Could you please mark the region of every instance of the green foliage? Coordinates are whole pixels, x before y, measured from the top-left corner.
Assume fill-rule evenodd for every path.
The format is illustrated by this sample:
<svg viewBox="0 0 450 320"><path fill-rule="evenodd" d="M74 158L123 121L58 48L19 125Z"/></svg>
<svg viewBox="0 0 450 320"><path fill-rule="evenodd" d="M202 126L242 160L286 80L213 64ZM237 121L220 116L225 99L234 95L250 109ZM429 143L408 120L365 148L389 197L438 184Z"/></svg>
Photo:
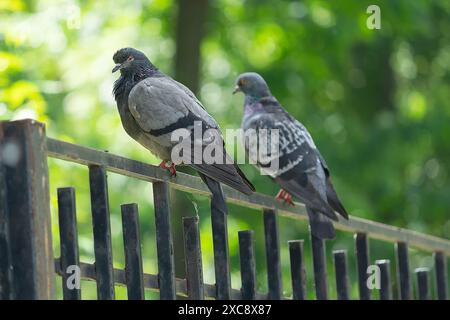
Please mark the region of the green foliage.
<svg viewBox="0 0 450 320"><path fill-rule="evenodd" d="M331 168L335 185L349 211L353 215L449 238L450 231L448 209L450 205L450 103L450 35L450 3L446 1L336 1L314 0L296 1L216 0L210 2L206 37L202 46L202 80L200 98L224 129L239 127L242 110L242 97L231 95L236 76L243 71L257 71L265 77L273 93L290 112L307 126ZM133 46L145 51L154 63L167 73L172 74L176 4L171 0L139 1L8 0L0 2L0 119L35 118L46 123L49 136L156 164L158 160L127 136L121 126L111 91L115 76L111 75L113 53L120 47ZM120 214L120 203L137 201L140 207L145 272L157 272L151 185L111 174L109 178L112 228L115 267L124 267ZM58 239L56 187L76 186L81 257L83 261L94 262L87 169L80 166L52 160L50 164L52 212L55 248L55 255L59 255ZM262 220L261 215L233 205L230 215L229 227L233 285L236 289L240 284L237 230L255 229L259 289L266 289ZM208 202L205 198L185 195L197 206L201 221L205 282L214 283L212 247ZM286 294L290 293L288 256L286 240L307 237L305 223L280 220L282 256ZM245 170L260 192L274 194L278 189L249 165ZM366 26L368 4L378 4L381 8L382 30L369 30ZM384 243L374 245L373 258L392 258L392 248ZM352 250L352 241L349 235L342 235L328 247ZM83 298L95 298L95 284L84 284ZM428 258L418 254L411 259L414 266L431 264ZM351 280L356 281L354 261L350 260ZM118 298L126 297L125 290L118 289Z"/></svg>

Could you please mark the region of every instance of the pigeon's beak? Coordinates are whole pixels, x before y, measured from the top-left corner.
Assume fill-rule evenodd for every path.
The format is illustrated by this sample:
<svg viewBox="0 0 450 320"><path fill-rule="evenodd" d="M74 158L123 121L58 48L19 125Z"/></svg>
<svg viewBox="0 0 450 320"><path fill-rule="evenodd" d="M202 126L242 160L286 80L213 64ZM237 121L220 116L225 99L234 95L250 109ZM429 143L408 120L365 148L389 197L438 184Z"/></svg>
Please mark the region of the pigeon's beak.
<svg viewBox="0 0 450 320"><path fill-rule="evenodd" d="M116 64L114 68L112 69L112 73L113 73L120 69L122 65L120 64Z"/></svg>
<svg viewBox="0 0 450 320"><path fill-rule="evenodd" d="M236 85L232 93L233 94L235 94L242 91L240 87L237 85Z"/></svg>

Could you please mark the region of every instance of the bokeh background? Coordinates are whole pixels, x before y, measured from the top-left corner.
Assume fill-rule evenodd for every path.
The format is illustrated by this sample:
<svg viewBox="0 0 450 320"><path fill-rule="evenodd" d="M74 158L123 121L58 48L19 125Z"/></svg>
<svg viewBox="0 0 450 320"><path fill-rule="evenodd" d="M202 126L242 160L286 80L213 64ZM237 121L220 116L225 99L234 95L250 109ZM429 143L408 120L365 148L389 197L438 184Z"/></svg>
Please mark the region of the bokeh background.
<svg viewBox="0 0 450 320"><path fill-rule="evenodd" d="M239 127L242 113L243 97L231 95L236 76L243 71L256 71L264 76L274 94L288 111L307 126L331 168L335 186L348 210L352 215L447 238L450 234L450 89L450 2L445 0L352 1L298 0L293 1L235 0L97 0L0 0L0 120L33 118L46 123L48 136L156 164L158 160L128 137L122 128L111 91L116 75L111 74L113 53L121 47L132 46L144 51L160 69L190 87L224 129ZM110 205L115 267L122 268L124 264L120 211L120 203L135 202L139 203L145 272L157 273L152 193L150 184L109 173ZM92 263L94 259L87 169L81 166L50 159L50 183L55 257L59 255L56 192L57 187L74 186L77 192L77 207L81 260ZM208 199L172 191L173 219L177 276L184 274L180 216L199 214L200 218L205 282L215 283ZM255 229L258 290L267 291L262 214L231 205L229 219L229 236L233 288L240 288L237 230ZM307 228L304 222L279 218L284 295L291 295L287 239L305 239L309 297L314 298ZM244 170L260 192L274 195L278 188L251 166L243 166ZM391 258L392 276L396 277L393 244L371 241L371 259ZM366 27L367 7L375 3L381 7L381 30L371 30ZM352 235L339 232L337 240L329 242L327 250L342 249L353 251ZM411 250L411 269L420 266L433 266L431 255ZM349 262L352 297L357 298L355 261L350 253ZM96 297L95 283L82 281L82 297L88 299ZM331 297L335 299L333 266L328 268ZM117 298L126 298L126 289L117 287ZM148 298L158 298L158 293L146 292ZM62 292L58 281L58 298Z"/></svg>

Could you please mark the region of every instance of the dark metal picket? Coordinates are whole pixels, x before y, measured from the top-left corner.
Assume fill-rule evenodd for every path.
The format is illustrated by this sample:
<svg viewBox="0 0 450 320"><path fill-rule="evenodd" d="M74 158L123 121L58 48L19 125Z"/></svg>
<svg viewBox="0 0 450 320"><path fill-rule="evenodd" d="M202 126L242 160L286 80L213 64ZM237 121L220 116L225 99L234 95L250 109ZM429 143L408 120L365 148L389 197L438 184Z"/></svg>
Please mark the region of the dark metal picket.
<svg viewBox="0 0 450 320"><path fill-rule="evenodd" d="M391 300L391 295L390 274L390 261L388 260L378 260L374 263L379 267L380 271L380 300Z"/></svg>
<svg viewBox="0 0 450 320"><path fill-rule="evenodd" d="M11 260L11 256L9 246L8 210L7 205L7 201L6 184L3 166L0 165L0 255L3 259L0 259L0 300L8 300L12 298L12 281Z"/></svg>
<svg viewBox="0 0 450 320"><path fill-rule="evenodd" d="M429 298L429 286L428 282L429 282L428 278L429 270L428 268L418 268L414 270L417 278L417 289L418 299L421 300L428 300Z"/></svg>
<svg viewBox="0 0 450 320"><path fill-rule="evenodd" d="M19 156L14 165L9 164L7 159L0 162L0 273L0 299L48 299L54 297L53 277L55 272L62 277L64 299L81 299L81 290L71 290L66 284L72 280L69 270L78 265L82 279L96 280L98 299L115 299L115 285L126 285L129 299L144 299L145 289L158 291L161 299L175 299L177 295L195 299L213 298L218 299L285 299L282 291L280 249L277 216L305 219L306 212L303 206L290 207L278 203L268 196L256 194L248 198L224 186L228 202L262 210L263 214L267 272L268 294L257 292L254 234L251 230L238 232L241 279L241 290L231 288L230 268L228 244L227 215L212 206L211 216L216 284L203 284L199 223L198 217L183 217L184 248L186 259L186 279L176 279L174 273L174 257L169 200L169 185L186 192L209 195L209 190L196 178L182 173L172 179L160 168L108 153L47 138L43 125L31 120L0 122L0 151L4 152L5 148L17 148ZM357 265L359 293L361 299L371 299L371 291L367 285L369 261L369 237L396 243L397 273L397 284L400 299L412 299L409 270L408 245L434 253L436 299L448 299L447 257L450 253L450 241L353 217L348 221L335 224L340 229L355 233L355 250ZM153 183L158 275L143 273L139 219L137 204L121 205L125 264L124 270L113 268L107 177L109 171ZM74 188L58 188L58 210L61 254L59 258L53 259L50 218L47 156L88 166L94 241L95 264L80 263L78 250L75 196ZM290 240L288 244L291 271L292 299L307 299L305 265L303 240ZM328 287L325 241L310 235L316 299L326 300L329 296ZM337 296L341 300L349 300L351 291L348 273L347 254L345 250L334 250L333 254ZM392 300L390 260L376 260L380 273L380 299ZM429 299L435 294L429 291L430 269L419 268L415 270L418 299ZM34 272L18 273L34 267Z"/></svg>
<svg viewBox="0 0 450 320"><path fill-rule="evenodd" d="M156 236L158 263L158 275L160 294L160 300L174 300L176 295L174 270L173 241L170 218L169 197L169 185L165 182L157 182L153 184L153 190L155 213Z"/></svg>
<svg viewBox="0 0 450 320"><path fill-rule="evenodd" d="M369 244L367 234L363 233L356 233L355 238L355 252L357 261L358 281L359 295L361 300L370 300L371 296L371 292L367 285L367 277L368 279L367 269L370 263L369 252Z"/></svg>
<svg viewBox="0 0 450 320"><path fill-rule="evenodd" d="M249 300L254 300L256 297L256 268L254 251L253 242L254 242L252 230L248 230L244 231L238 231L240 254L240 259L241 281L242 285L241 289L242 299Z"/></svg>
<svg viewBox="0 0 450 320"><path fill-rule="evenodd" d="M440 251L438 251L434 253L435 268L436 280L437 295L437 299L442 300L446 300L448 296L447 291L448 280L447 269L447 259L444 253Z"/></svg>
<svg viewBox="0 0 450 320"><path fill-rule="evenodd" d="M336 286L337 296L338 300L349 300L349 281L348 277L347 256L347 252L344 250L337 250L333 252L335 269L336 282Z"/></svg>
<svg viewBox="0 0 450 320"><path fill-rule="evenodd" d="M276 212L271 209L266 209L263 211L264 221L264 233L265 237L266 259L267 272L268 288L269 292L267 297L272 300L277 300L281 299L282 295L281 272L281 268L279 248L279 241L277 221Z"/></svg>
<svg viewBox="0 0 450 320"><path fill-rule="evenodd" d="M291 277L293 297L294 300L306 300L306 277L303 248L304 244L304 240L292 240L288 242L290 255Z"/></svg>
<svg viewBox="0 0 450 320"><path fill-rule="evenodd" d="M131 204L125 204L121 206L122 222L123 237L125 253L125 271L128 299L131 300L142 300L146 297L144 296L143 269L141 251L139 219L138 208L137 204L133 203Z"/></svg>
<svg viewBox="0 0 450 320"><path fill-rule="evenodd" d="M95 260L97 288L98 300L111 300L115 298L114 282L113 263L111 237L110 218L108 192L106 169L102 166L93 165L89 167L89 176L91 200L91 206L93 227Z"/></svg>
<svg viewBox="0 0 450 320"><path fill-rule="evenodd" d="M401 241L396 243L397 267L397 272L399 292L399 298L402 300L410 300L411 298L410 280L409 271L408 244Z"/></svg>
<svg viewBox="0 0 450 320"><path fill-rule="evenodd" d="M66 300L81 300L81 289L74 286L74 283L70 287L67 283L68 279L70 281L69 277L74 271L74 266L78 267L80 263L79 258L78 238L76 214L75 195L75 190L72 188L58 188L58 204L59 222L60 244L60 256L61 268L63 271L62 280L63 298Z"/></svg>
<svg viewBox="0 0 450 320"><path fill-rule="evenodd" d="M227 218L227 214L222 212L213 206L211 209L211 217L213 240L214 262L216 285L216 298L219 300L227 300L231 299L231 281L229 261L228 235Z"/></svg>
<svg viewBox="0 0 450 320"><path fill-rule="evenodd" d="M312 257L313 261L314 273L315 291L317 300L328 300L328 289L326 263L325 240L318 238L311 234Z"/></svg>
<svg viewBox="0 0 450 320"><path fill-rule="evenodd" d="M186 271L186 279L188 298L192 300L203 300L204 298L203 276L202 267L202 262L200 241L199 220L197 216L193 217L187 217L183 218L183 227L184 243Z"/></svg>

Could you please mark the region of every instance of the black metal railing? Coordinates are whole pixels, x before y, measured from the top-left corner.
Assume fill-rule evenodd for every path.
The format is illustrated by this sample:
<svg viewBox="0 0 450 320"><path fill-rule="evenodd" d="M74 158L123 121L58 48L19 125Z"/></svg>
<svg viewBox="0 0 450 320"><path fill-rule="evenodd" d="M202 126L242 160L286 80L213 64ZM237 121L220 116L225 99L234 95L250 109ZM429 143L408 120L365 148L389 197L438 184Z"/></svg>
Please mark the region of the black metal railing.
<svg viewBox="0 0 450 320"><path fill-rule="evenodd" d="M231 288L228 242L227 217L220 212L211 212L216 283L212 285L203 283L199 222L197 217L184 217L183 221L186 279L175 279L172 234L170 221L169 186L192 193L209 195L209 191L199 178L181 173L172 178L161 168L101 151L47 138L44 125L32 120L0 122L1 161L0 166L0 292L1 299L54 299L54 273L62 277L64 299L81 299L81 291L67 287L67 268L74 265L79 266L82 278L96 281L98 299L114 299L114 285L126 285L129 299L144 299L144 289L158 290L161 299L175 299L177 295L195 299L213 298L218 299L286 299L282 293L280 250L277 216L284 216L294 219L307 219L305 208L300 203L294 207L284 206L269 196L258 194L246 196L224 186L228 202L261 210L264 218L264 232L266 253L268 293L257 293L253 231L247 230L239 231L239 249L242 286L238 289ZM371 291L366 284L370 265L369 238L395 243L399 299L413 299L408 254L408 246L433 253L436 295L438 299L448 299L447 257L450 253L450 240L443 239L351 216L348 221L340 219L335 225L339 229L354 233L360 299L371 299ZM125 270L113 269L113 258L107 180L108 171L153 183L153 188L158 266L158 274L144 274L142 264L138 208L136 204L125 204L121 207L125 257ZM61 254L59 258L53 258L49 198L47 156L88 166L93 225L95 264L79 262L75 200L75 190L71 188L58 188L58 205ZM289 248L293 299L306 299L306 280L303 240L288 241ZM316 299L329 299L325 241L311 236L311 243ZM333 254L337 299L350 299L350 288L346 250L334 250ZM376 260L380 273L380 299L393 299L389 260ZM429 283L430 269L416 268L418 299L429 299L431 295Z"/></svg>

